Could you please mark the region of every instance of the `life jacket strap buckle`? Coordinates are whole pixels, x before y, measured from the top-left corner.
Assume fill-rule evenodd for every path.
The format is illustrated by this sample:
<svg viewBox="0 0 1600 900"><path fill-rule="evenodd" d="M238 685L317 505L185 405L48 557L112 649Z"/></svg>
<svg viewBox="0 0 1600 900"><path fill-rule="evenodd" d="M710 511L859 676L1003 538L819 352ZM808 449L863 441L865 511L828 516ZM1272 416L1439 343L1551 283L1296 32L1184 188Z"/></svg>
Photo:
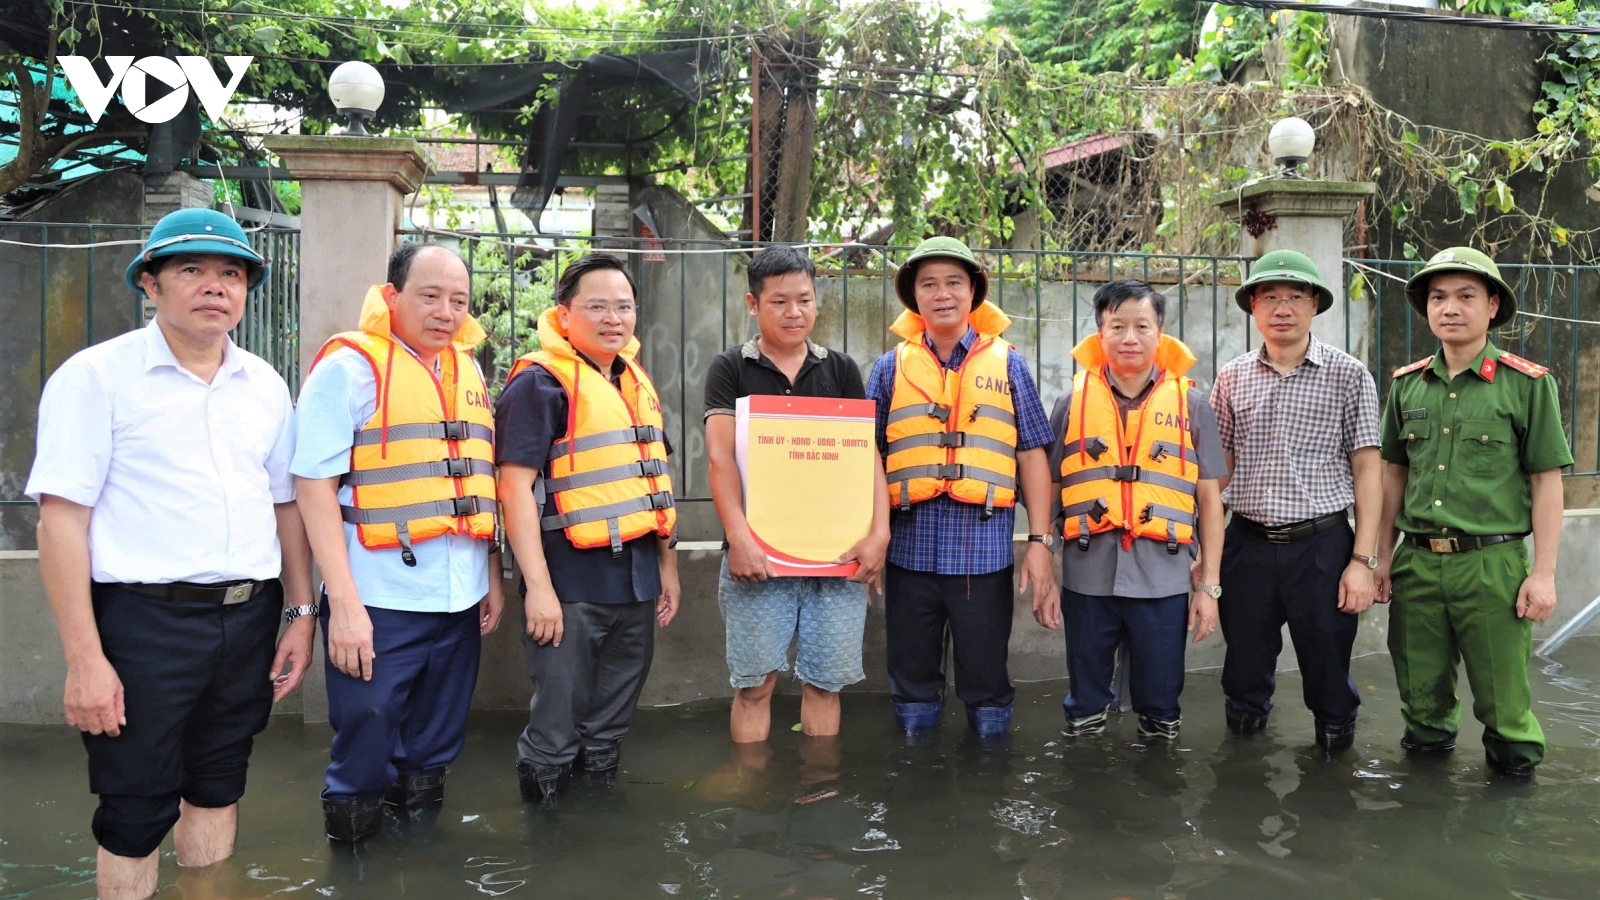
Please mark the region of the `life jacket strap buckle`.
<svg viewBox="0 0 1600 900"><path fill-rule="evenodd" d="M633 436L633 442L638 443L651 443L659 440L659 433L653 426L647 425L632 425Z"/></svg>
<svg viewBox="0 0 1600 900"><path fill-rule="evenodd" d="M444 435L444 439L450 441L456 441L465 440L468 435L468 423L464 420L449 420L441 423L443 427Z"/></svg>
<svg viewBox="0 0 1600 900"><path fill-rule="evenodd" d="M449 477L465 477L469 475L469 462L467 458L450 458L446 460L446 475Z"/></svg>
<svg viewBox="0 0 1600 900"><path fill-rule="evenodd" d="M1101 438L1097 436L1089 439L1085 449L1089 456L1093 459L1097 461L1109 448Z"/></svg>
<svg viewBox="0 0 1600 900"><path fill-rule="evenodd" d="M938 466L938 477L942 479L953 480L959 480L963 478L965 466L961 464L947 464Z"/></svg>
<svg viewBox="0 0 1600 900"><path fill-rule="evenodd" d="M638 463L640 475L644 477L654 477L667 474L668 470L668 464L666 460L652 459L643 460Z"/></svg>
<svg viewBox="0 0 1600 900"><path fill-rule="evenodd" d="M1154 503L1144 505L1140 513L1139 518L1141 523L1150 523L1154 515Z"/></svg>
<svg viewBox="0 0 1600 900"><path fill-rule="evenodd" d="M941 424L947 423L951 412L951 408L934 403L928 403L925 409L925 414L930 417L939 420Z"/></svg>
<svg viewBox="0 0 1600 900"><path fill-rule="evenodd" d="M669 491L660 491L648 495L648 500L650 504L650 510L656 510L671 508L674 506L674 499L673 494Z"/></svg>
<svg viewBox="0 0 1600 900"><path fill-rule="evenodd" d="M1115 467L1112 476L1112 480L1120 482L1140 480L1140 467L1136 465L1128 465Z"/></svg>
<svg viewBox="0 0 1600 900"><path fill-rule="evenodd" d="M941 433L939 441L939 447L948 449L964 447L966 436L964 432L957 431Z"/></svg>
<svg viewBox="0 0 1600 900"><path fill-rule="evenodd" d="M473 516L479 512L479 498L475 495L452 498L453 514L458 517Z"/></svg>

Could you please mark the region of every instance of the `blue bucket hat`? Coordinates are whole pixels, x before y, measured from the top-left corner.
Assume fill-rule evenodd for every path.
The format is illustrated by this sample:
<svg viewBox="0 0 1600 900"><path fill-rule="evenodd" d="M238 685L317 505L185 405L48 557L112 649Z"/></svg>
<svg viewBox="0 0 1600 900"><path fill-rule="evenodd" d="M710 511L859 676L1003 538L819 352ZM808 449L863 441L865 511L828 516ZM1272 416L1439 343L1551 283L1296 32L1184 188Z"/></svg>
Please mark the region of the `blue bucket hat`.
<svg viewBox="0 0 1600 900"><path fill-rule="evenodd" d="M268 267L264 258L251 247L244 231L234 219L216 210L200 208L188 208L175 211L163 217L153 228L142 251L128 266L125 273L126 282L137 293L144 293L138 279L152 259L182 254L217 255L240 259L248 263L248 287L253 290L266 275Z"/></svg>

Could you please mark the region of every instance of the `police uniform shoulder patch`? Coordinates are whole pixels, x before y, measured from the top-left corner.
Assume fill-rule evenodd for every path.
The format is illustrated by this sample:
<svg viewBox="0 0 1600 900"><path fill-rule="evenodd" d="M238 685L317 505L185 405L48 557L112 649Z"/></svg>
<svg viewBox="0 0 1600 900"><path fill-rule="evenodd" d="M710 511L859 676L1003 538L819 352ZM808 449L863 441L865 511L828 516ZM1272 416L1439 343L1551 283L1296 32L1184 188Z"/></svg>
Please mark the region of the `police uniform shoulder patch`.
<svg viewBox="0 0 1600 900"><path fill-rule="evenodd" d="M1412 363L1398 368L1394 370L1391 377L1396 378L1418 371L1424 368L1432 361L1433 357L1429 356Z"/></svg>
<svg viewBox="0 0 1600 900"><path fill-rule="evenodd" d="M1502 352L1499 358L1499 362L1530 377L1537 378L1549 372L1548 368L1507 352Z"/></svg>

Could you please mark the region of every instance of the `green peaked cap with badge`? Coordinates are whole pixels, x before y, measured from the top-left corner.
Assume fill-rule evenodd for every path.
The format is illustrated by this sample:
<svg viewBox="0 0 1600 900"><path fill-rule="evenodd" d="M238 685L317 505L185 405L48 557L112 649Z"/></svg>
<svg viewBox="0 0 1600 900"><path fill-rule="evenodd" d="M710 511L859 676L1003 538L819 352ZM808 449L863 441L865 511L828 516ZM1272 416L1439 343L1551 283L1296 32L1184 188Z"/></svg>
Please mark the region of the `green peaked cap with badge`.
<svg viewBox="0 0 1600 900"><path fill-rule="evenodd" d="M1323 283L1315 263L1306 255L1290 250L1274 250L1260 257L1253 266L1250 274L1235 293L1236 304L1247 313L1252 313L1251 300L1255 286L1271 282L1291 282L1307 284L1315 291L1317 298L1317 315L1327 311L1333 304L1333 292Z"/></svg>
<svg viewBox="0 0 1600 900"><path fill-rule="evenodd" d="M1430 280L1433 275L1450 272L1461 272L1475 275L1486 280L1499 299L1498 311L1488 325L1495 329L1516 315L1516 297L1490 257L1478 250L1468 247L1453 247L1438 252L1406 283L1406 290L1409 302L1418 313L1426 317Z"/></svg>
<svg viewBox="0 0 1600 900"><path fill-rule="evenodd" d="M972 280L974 310L985 301L987 293L987 276L975 255L962 241L952 237L940 236L926 239L916 247L898 271L896 279L896 293L902 303L913 312L917 312L914 290L915 274L921 261L932 258L945 258L963 264Z"/></svg>

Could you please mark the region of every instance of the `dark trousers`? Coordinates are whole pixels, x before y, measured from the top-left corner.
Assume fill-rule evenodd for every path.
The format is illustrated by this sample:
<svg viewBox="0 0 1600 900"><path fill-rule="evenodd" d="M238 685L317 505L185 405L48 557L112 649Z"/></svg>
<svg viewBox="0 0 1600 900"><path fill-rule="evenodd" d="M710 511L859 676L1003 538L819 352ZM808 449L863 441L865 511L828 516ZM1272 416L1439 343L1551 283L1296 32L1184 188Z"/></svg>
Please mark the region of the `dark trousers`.
<svg viewBox="0 0 1600 900"><path fill-rule="evenodd" d="M561 604L564 628L560 646L538 644L523 630L527 669L535 687L529 706L529 723L518 740L518 759L540 768L570 764L581 749L596 750L615 746L626 735L653 657L655 606L649 602L610 604L575 602Z"/></svg>
<svg viewBox="0 0 1600 900"><path fill-rule="evenodd" d="M480 662L479 607L454 613L422 613L367 607L373 628L374 657L371 681L345 675L329 661L325 665L330 723L335 730L325 781L327 799L350 799L383 791L399 775L441 770L458 756L465 742L466 720ZM327 604L322 609L325 649Z"/></svg>
<svg viewBox="0 0 1600 900"><path fill-rule="evenodd" d="M898 704L939 702L943 697L946 681L943 663L944 640L947 628L953 643L956 694L968 707L1006 707L1012 703L1015 691L1008 677L1007 659L1013 607L1013 567L982 575L945 575L909 570L891 564L886 567L885 596L888 665L892 700Z"/></svg>
<svg viewBox="0 0 1600 900"><path fill-rule="evenodd" d="M1249 714L1264 715L1272 709L1277 659L1282 648L1281 628L1287 622L1301 671L1305 703L1319 723L1336 726L1354 721L1361 700L1349 676L1350 657L1360 618L1338 610L1339 584L1353 549L1353 534L1347 524L1292 543L1274 543L1236 520L1227 529L1221 567L1220 625L1227 645L1222 682L1227 705Z"/></svg>
<svg viewBox="0 0 1600 900"><path fill-rule="evenodd" d="M116 737L84 733L91 791L101 798L92 823L98 845L118 856L141 858L153 852L178 818L180 798L202 808L224 808L237 802L244 792L253 737L266 727L272 706L270 675L283 599L281 586L275 581L247 602L231 605L151 597L117 584L93 584L91 597L102 648L122 684L126 722Z"/></svg>
<svg viewBox="0 0 1600 900"><path fill-rule="evenodd" d="M1158 723L1175 723L1181 716L1179 699L1184 683L1185 642L1187 634L1188 596L1180 594L1165 598L1143 599L1084 595L1063 589L1062 602L1070 684L1063 706L1068 720L1081 720L1105 712L1114 700L1113 680L1118 648L1125 640L1130 652L1130 683L1133 707L1138 716Z"/></svg>

